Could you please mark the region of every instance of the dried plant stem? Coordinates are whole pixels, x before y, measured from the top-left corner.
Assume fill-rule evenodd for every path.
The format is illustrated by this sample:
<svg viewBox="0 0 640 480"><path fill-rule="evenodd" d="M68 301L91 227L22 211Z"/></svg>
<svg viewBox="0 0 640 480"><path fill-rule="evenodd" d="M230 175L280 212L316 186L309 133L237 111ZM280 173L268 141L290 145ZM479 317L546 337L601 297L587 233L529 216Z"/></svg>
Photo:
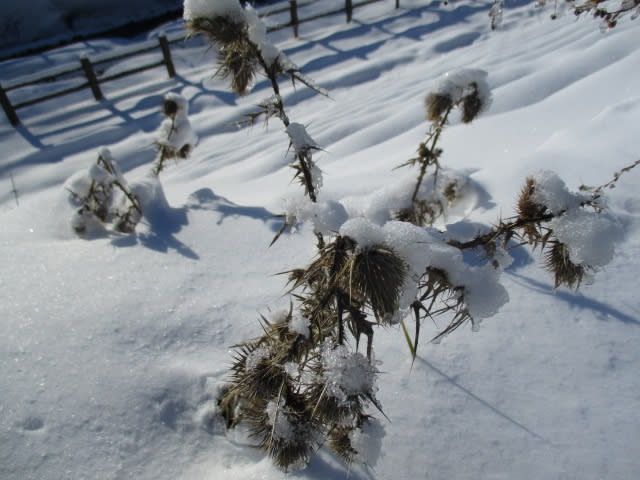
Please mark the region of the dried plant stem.
<svg viewBox="0 0 640 480"><path fill-rule="evenodd" d="M275 96L281 100L277 102L278 116L286 128L290 126L290 121L287 115L280 97L280 89L277 78L279 73L268 65L264 59L261 52L256 46L252 44L255 55L268 78ZM296 158L299 164L303 177L304 185L311 201L317 204L317 193L313 183L311 172L308 163L302 154L296 151Z"/></svg>
<svg viewBox="0 0 640 480"><path fill-rule="evenodd" d="M12 193L13 193L16 204L16 206L19 206L19 198L18 191L16 186L14 177L12 172L10 172L10 178L12 186L11 194Z"/></svg>
<svg viewBox="0 0 640 480"><path fill-rule="evenodd" d="M415 204L418 198L420 188L425 176L427 168L431 165L436 166L433 175L434 188L435 187L440 167L437 154L435 152L435 148L446 123L449 115L455 104L451 104L441 118L437 124L433 127L426 142L431 142L431 143L427 150L427 156L420 156L420 169L418 177L412 196L412 203Z"/></svg>
<svg viewBox="0 0 640 480"><path fill-rule="evenodd" d="M486 233L482 234L467 242L462 242L455 240L448 240L447 243L461 250L470 249L487 246L503 236L507 238L511 238L517 236L517 232L528 225L537 224L543 222L547 222L559 215L549 213L533 218L524 219L519 217L507 223L501 223Z"/></svg>
<svg viewBox="0 0 640 480"><path fill-rule="evenodd" d="M580 187L581 190L591 190L599 196L600 193L606 189L612 189L616 187L617 182L622 175L630 171L634 168L640 165L640 158L633 163L625 167L614 173L612 180L594 189L583 186Z"/></svg>

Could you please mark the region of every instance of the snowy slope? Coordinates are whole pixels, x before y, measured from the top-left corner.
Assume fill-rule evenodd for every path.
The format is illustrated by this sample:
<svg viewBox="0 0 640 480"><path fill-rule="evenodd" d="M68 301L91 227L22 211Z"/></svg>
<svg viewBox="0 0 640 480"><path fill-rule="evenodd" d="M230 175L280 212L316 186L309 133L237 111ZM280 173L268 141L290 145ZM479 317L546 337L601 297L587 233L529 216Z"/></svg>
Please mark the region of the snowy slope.
<svg viewBox="0 0 640 480"><path fill-rule="evenodd" d="M259 334L258 315L288 305L283 278L273 274L308 264L314 253L314 237L308 227L267 247L279 225L271 216L281 211L283 197L300 189L290 182L286 134L275 120L268 127L238 128L234 124L270 93L262 80L247 97L237 99L213 73L215 55L197 40L174 50L179 77L169 81L161 68L105 85L106 101L94 103L85 91L19 111L24 125L15 130L0 119L0 139L4 154L0 164L0 326L0 479L278 479L284 476L239 433L228 434L212 417L215 394L226 373L231 345ZM491 32L486 15L490 2L460 1L448 6L406 0L398 11L385 2L358 9L350 26L339 16L305 25L298 40L281 31L270 38L331 94L326 99L303 88L282 90L291 120L304 124L324 150L317 158L325 174L322 195L357 210L370 204L369 193L408 174L393 168L412 156L425 131L423 97L443 73L463 67L487 69L494 100L490 110L470 126L456 122L443 133L444 164L469 173L478 188L461 213L487 224L509 215L525 177L545 167L555 170L571 188L606 183L616 171L638 159L637 125L640 118L640 91L636 79L640 63L637 24L627 21L603 35L592 19L549 21L548 13L525 4L507 9L502 29ZM351 478L508 479L635 479L640 471L640 379L640 304L637 298L640 238L639 172L623 175L609 202L625 233L615 260L579 291L554 290L536 255L520 250L502 280L511 300L476 333L462 328L438 345L423 343L414 367L400 329L377 330L374 348L381 372L378 397L391 421L384 424L383 454L373 469L351 468ZM142 178L150 168L161 99L168 90L183 94L190 102L190 119L201 140L191 158L161 173L169 208L152 213L135 235L77 239L69 230L64 180L93 162L99 146L108 145L130 181ZM79 52L116 49L120 42L103 39L67 47L9 64L15 73L74 58ZM307 469L287 476L312 479L345 478L348 469L323 449ZM169 24L149 36L181 28ZM19 193L18 206L12 193L11 175ZM437 329L425 324L425 338Z"/></svg>

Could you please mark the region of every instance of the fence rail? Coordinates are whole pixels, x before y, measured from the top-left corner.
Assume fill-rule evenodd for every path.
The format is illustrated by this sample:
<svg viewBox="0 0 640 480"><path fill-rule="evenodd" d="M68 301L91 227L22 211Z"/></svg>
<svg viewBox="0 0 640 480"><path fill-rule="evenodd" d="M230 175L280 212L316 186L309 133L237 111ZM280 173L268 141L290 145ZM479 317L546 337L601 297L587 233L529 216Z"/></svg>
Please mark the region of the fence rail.
<svg viewBox="0 0 640 480"><path fill-rule="evenodd" d="M15 127L21 123L16 110L82 90L89 88L97 101L104 99L100 85L104 83L162 66L165 67L170 78L175 76L176 72L171 53L170 44L184 41L188 37L182 36L169 40L166 36L160 36L157 41L147 43L145 47L91 59L84 57L80 59L80 66L64 67L54 72L50 71L41 76L22 77L5 85L0 85L0 103L9 121ZM386 0L364 0L358 3L351 0L345 0L344 7L335 9L303 18L299 14L299 9L314 4L313 0L299 2L295 0L288 0L288 6L272 10L260 16L266 17L289 12L290 21L284 23L271 26L266 30L269 32L292 28L294 36L298 37L300 25L325 17L345 13L347 24L352 21L354 9ZM83 76L85 81L77 85L44 95L13 104L8 95L8 92L30 86L54 81L62 77L78 74ZM96 66L134 57L144 53L153 52L159 49L162 56L162 60L105 76L96 73ZM396 9L400 7L400 0L394 0Z"/></svg>

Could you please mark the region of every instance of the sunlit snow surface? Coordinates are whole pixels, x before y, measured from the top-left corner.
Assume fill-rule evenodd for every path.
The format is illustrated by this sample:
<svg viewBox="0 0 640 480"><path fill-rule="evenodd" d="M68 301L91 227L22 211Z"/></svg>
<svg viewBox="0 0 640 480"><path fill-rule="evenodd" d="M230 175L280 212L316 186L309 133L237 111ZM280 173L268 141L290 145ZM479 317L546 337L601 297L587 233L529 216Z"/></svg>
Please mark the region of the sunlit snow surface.
<svg viewBox="0 0 640 480"><path fill-rule="evenodd" d="M276 118L266 128L235 126L272 92L261 78L247 97L237 99L222 80L213 77L215 53L197 39L173 48L178 78L171 80L162 68L104 85L105 102L93 102L89 90L18 111L24 125L14 130L3 117L0 121L0 263L0 479L279 479L283 477L260 452L251 449L243 432L226 433L213 416L215 397L230 361L229 346L261 334L258 319L289 307L284 278L274 274L307 265L314 253L315 239L310 222L267 248L281 224L271 215L283 212L302 187L291 181L289 137ZM615 171L637 160L640 110L638 23L627 20L603 35L596 21L565 16L554 22L532 4L507 5L500 30L490 31L487 14L491 2L454 1L450 6L403 0L399 11L388 1L358 9L350 26L340 15L301 26L299 40L286 31L268 35L270 40L331 95L327 99L299 85L281 91L290 121L300 123L321 149L314 157L322 174L323 229L333 229L355 212L378 211L374 190L393 196L393 186L412 172L393 168L411 158L427 130L422 100L447 72L465 68L487 70L493 103L472 125L461 125L456 117L442 136L443 165L471 176L467 199L450 217L488 224L511 215L525 176L554 170L573 192L582 184L595 186L608 182ZM640 304L637 296L640 249L640 173L635 170L623 176L608 201L622 239L611 262L578 292L552 289L553 281L540 267L538 257L519 249L501 279L510 300L475 333L464 327L434 346L426 340L446 325L424 324L419 354L413 366L401 329L377 329L374 340L379 398L390 422L374 411L385 431L375 469L351 468L350 478L407 479L635 479L640 469L640 348ZM189 100L189 119L200 141L190 158L164 170L158 206L132 236L103 236L83 241L70 233L65 180L94 163L99 147L108 146L130 184L144 180L153 160L162 97L170 90ZM131 46L130 41L101 39L1 64L1 82L80 57ZM345 478L348 468L323 449L307 468L290 476L311 479ZM181 27L173 23L137 40L178 33ZM141 61L140 57L108 68L113 74ZM318 213L303 205L294 214L310 219ZM602 249L586 249L581 254L604 255Z"/></svg>

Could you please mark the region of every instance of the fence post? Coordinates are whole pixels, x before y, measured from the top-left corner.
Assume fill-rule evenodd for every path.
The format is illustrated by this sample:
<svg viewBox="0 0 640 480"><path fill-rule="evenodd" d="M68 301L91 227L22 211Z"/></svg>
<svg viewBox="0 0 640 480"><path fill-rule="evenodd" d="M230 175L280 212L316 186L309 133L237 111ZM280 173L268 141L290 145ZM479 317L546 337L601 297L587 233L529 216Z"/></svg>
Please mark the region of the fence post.
<svg viewBox="0 0 640 480"><path fill-rule="evenodd" d="M81 64L95 99L99 100L103 99L103 96L99 86L99 84L92 65L89 59L84 56L81 60Z"/></svg>
<svg viewBox="0 0 640 480"><path fill-rule="evenodd" d="M14 127L18 125L20 121L4 89L0 86L0 102L7 117L10 122Z"/></svg>
<svg viewBox="0 0 640 480"><path fill-rule="evenodd" d="M353 7L352 0L345 0L345 9L346 13L347 23L351 23L353 11Z"/></svg>
<svg viewBox="0 0 640 480"><path fill-rule="evenodd" d="M170 78L173 78L176 74L175 68L172 60L171 53L168 41L165 35L159 36L159 41L163 56L163 62L165 65Z"/></svg>
<svg viewBox="0 0 640 480"><path fill-rule="evenodd" d="M297 8L297 1L295 0L289 0L290 4L290 8L291 24L293 28L294 36L296 39L298 36L298 28L299 22Z"/></svg>

